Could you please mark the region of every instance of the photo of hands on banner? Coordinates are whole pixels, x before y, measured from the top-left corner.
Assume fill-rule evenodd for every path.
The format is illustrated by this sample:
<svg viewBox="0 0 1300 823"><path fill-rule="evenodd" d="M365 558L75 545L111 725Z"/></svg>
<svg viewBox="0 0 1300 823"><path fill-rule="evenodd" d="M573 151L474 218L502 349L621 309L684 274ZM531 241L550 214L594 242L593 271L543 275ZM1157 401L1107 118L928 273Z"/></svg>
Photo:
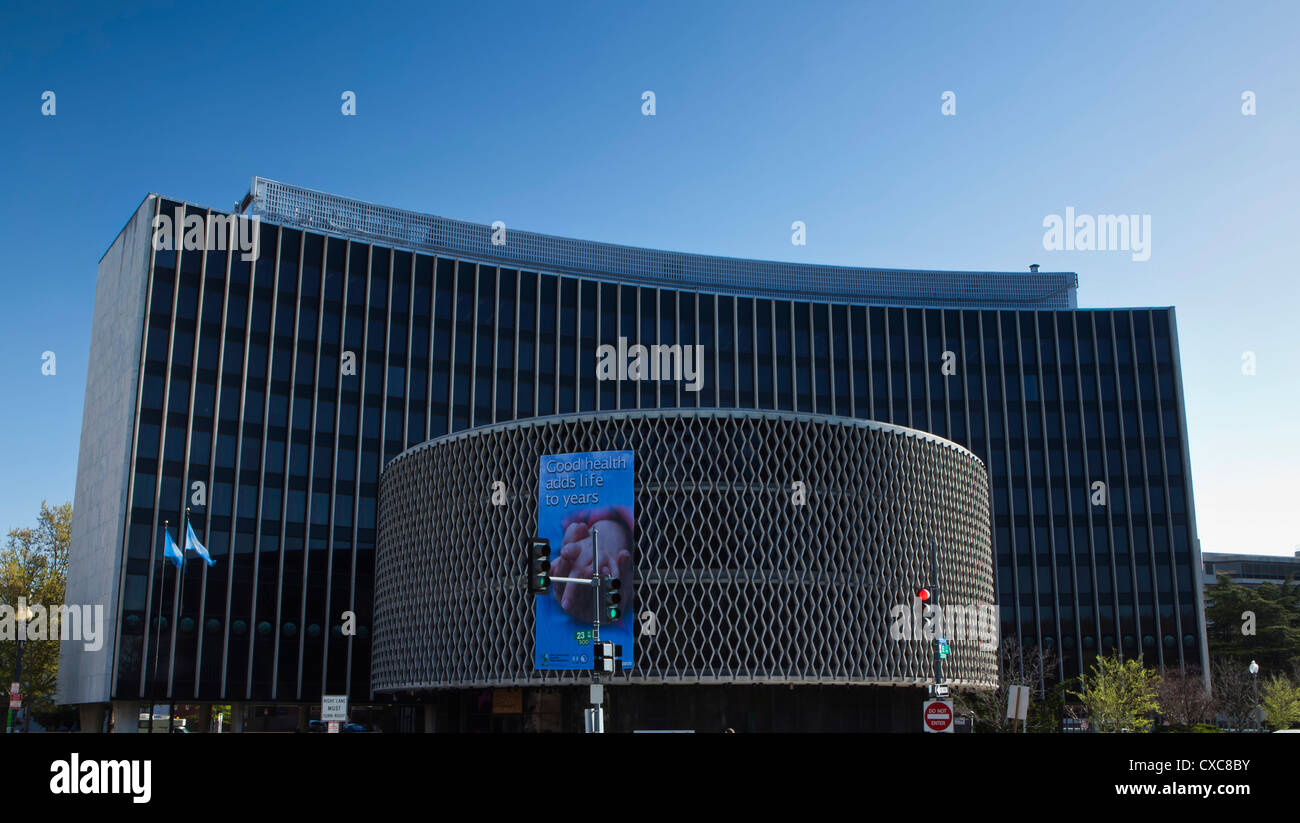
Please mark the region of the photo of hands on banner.
<svg viewBox="0 0 1300 823"><path fill-rule="evenodd" d="M630 625L635 623L633 452L592 452L542 456L540 463L538 534L551 544L551 577L590 578L593 572L593 535L598 545L601 576L620 578L620 617L614 621L602 618L599 639L622 645L624 668L631 668L633 633ZM592 661L590 641L595 611L593 586L553 582L549 595L536 597L536 667L543 669L590 669Z"/></svg>

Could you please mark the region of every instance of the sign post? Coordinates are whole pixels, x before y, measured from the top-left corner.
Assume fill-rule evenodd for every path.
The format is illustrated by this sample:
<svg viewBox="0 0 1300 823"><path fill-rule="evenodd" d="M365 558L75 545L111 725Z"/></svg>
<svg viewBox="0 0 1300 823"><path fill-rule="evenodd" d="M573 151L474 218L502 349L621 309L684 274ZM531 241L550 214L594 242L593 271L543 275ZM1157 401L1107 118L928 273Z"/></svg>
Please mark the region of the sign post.
<svg viewBox="0 0 1300 823"><path fill-rule="evenodd" d="M321 707L321 721L327 724L328 733L335 733L339 732L341 724L347 721L348 705L348 695L323 695Z"/></svg>
<svg viewBox="0 0 1300 823"><path fill-rule="evenodd" d="M1006 719L1013 719L1013 732L1018 732L1020 722L1027 720L1027 711L1030 698L1028 686L1020 685L1013 685L1008 688L1008 701Z"/></svg>
<svg viewBox="0 0 1300 823"><path fill-rule="evenodd" d="M22 706L22 696L20 692L20 684L17 682L12 682L10 687L9 702L9 709L6 729L6 733L13 733L17 718L17 714Z"/></svg>
<svg viewBox="0 0 1300 823"><path fill-rule="evenodd" d="M923 705L923 715L924 731L931 733L952 733L954 713L952 702L944 700L927 700Z"/></svg>

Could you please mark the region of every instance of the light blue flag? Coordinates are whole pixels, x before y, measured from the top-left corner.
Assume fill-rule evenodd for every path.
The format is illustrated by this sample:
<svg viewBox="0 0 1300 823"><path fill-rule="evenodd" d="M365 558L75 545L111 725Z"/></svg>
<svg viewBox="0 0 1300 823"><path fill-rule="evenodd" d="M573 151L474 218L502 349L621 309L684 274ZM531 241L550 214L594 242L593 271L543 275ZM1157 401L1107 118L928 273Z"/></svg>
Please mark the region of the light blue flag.
<svg viewBox="0 0 1300 823"><path fill-rule="evenodd" d="M179 569L182 565L183 561L183 554L173 539L169 531L165 527L164 532L164 558L173 563L173 565Z"/></svg>
<svg viewBox="0 0 1300 823"><path fill-rule="evenodd" d="M194 531L191 523L187 522L187 530L185 550L196 552L205 562L209 566L215 565L215 561L210 557L206 548L198 539Z"/></svg>

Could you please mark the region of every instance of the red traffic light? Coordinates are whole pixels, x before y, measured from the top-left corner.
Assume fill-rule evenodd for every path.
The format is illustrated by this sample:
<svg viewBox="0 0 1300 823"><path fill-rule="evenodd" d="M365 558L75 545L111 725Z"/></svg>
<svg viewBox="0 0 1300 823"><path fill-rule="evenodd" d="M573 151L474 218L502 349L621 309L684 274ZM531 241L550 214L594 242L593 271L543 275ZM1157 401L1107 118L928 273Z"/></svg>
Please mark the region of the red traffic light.
<svg viewBox="0 0 1300 823"><path fill-rule="evenodd" d="M928 602L931 596L931 591L927 588L920 588L917 593L917 598L922 602Z"/></svg>

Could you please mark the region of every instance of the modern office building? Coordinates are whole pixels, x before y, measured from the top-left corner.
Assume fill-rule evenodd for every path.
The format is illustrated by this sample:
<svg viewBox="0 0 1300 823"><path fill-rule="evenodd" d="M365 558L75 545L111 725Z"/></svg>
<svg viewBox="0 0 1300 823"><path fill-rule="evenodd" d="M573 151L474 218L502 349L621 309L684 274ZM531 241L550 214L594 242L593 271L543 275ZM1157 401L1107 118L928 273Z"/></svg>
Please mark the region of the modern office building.
<svg viewBox="0 0 1300 823"><path fill-rule="evenodd" d="M1291 577L1300 578L1300 549L1292 557L1269 555L1204 552L1202 558L1204 575L1203 585L1217 584L1219 575L1225 576L1236 584L1253 587L1266 583L1279 585Z"/></svg>
<svg viewBox="0 0 1300 823"><path fill-rule="evenodd" d="M714 411L752 412L770 425L869 431L959 450L984 466L991 494L992 577L1003 638L1016 636L1030 653L1050 648L1058 677L1077 674L1096 654L1113 650L1165 667L1204 666L1200 573L1173 308L1078 308L1074 273L884 270L721 258L560 238L403 211L256 178L238 213L256 219L257 257L224 243L228 214L155 195L145 199L99 264L67 593L68 602L105 603L113 640L95 654L64 646L58 700L92 707L171 695L182 701L282 705L314 703L325 693L412 706L453 689L464 698L442 722L454 728L517 728L493 713L491 688L523 688L527 705L576 723L520 667L529 627L499 615L510 642L480 649L502 659L462 673L433 665L407 672L396 629L411 609L389 602L380 515L381 475L460 444L501 439L527 455L535 418L581 429L586 414L624 413L639 426L697 426ZM811 638L783 628L734 647L739 657L663 660L657 674L677 685L627 685L628 689L674 689L673 705L766 688L778 669L763 666ZM860 638L840 648L862 660L801 666L805 712L842 705L872 677L923 683L919 668L888 668L873 642ZM699 380L597 380L597 348L629 343L702 346ZM182 599L160 553L164 521L175 536L186 510L217 564L186 563ZM870 493L898 505L944 491L941 483L905 488L879 482ZM749 519L730 539L756 538L778 553L824 546L771 542L765 521ZM526 620L522 544L516 601L504 615ZM156 242L155 217L170 216L176 242ZM654 545L641 545L647 579L670 572L651 563ZM979 588L977 564L964 567L961 586ZM808 488L815 503L839 481ZM803 613L772 613L778 625Z"/></svg>

